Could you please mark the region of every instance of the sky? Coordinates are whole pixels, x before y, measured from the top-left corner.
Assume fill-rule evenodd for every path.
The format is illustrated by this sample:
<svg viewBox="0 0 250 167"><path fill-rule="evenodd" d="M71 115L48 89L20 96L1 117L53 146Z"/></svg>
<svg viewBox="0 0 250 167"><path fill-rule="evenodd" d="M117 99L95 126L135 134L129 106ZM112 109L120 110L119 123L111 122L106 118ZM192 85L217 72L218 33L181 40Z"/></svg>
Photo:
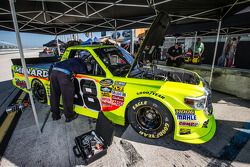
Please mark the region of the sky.
<svg viewBox="0 0 250 167"><path fill-rule="evenodd" d="M22 44L24 48L28 48L41 47L46 43L50 41L51 40L55 39L55 36L51 35L45 35L29 33L20 33L21 37ZM15 32L5 31L0 31L0 41L3 41L12 43L16 44L16 37ZM79 33L79 38L84 41L86 41L88 38L84 35L86 34L81 33L80 35ZM101 35L101 33L100 32L97 32L93 33L93 38L95 37L99 38ZM70 38L70 35L66 35L64 36L59 36L60 41L61 40L65 39Z"/></svg>

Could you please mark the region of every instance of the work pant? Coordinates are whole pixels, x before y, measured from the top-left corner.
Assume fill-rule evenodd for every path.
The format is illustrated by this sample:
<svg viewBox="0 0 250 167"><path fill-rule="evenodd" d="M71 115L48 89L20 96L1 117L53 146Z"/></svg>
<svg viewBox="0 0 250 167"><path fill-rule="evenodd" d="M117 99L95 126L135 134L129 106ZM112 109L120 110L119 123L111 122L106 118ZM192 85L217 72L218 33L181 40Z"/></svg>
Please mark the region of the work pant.
<svg viewBox="0 0 250 167"><path fill-rule="evenodd" d="M60 97L62 94L63 106L64 110L64 114L66 118L70 118L74 116L73 108L74 94L74 84L71 78L71 76L64 73L60 71L52 70L50 77L50 89L51 95L50 100L52 113L52 117L54 118L58 118L60 115L60 111L59 107L60 103Z"/></svg>
<svg viewBox="0 0 250 167"><path fill-rule="evenodd" d="M184 61L183 58L180 57L175 60L172 60L169 58L168 57L166 65L169 66L174 66L174 65L178 67L183 64Z"/></svg>

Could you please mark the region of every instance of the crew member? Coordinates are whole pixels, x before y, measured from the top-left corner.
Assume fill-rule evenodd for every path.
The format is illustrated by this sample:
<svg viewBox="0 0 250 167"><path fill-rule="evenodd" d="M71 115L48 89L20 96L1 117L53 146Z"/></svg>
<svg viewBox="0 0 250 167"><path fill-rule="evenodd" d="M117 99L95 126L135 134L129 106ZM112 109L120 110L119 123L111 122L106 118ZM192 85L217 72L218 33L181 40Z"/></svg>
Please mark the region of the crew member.
<svg viewBox="0 0 250 167"><path fill-rule="evenodd" d="M204 44L201 40L201 38L197 38L196 45L195 43L195 48L194 55L198 55L199 57L203 59L202 55L204 51L205 48Z"/></svg>
<svg viewBox="0 0 250 167"><path fill-rule="evenodd" d="M51 96L50 100L53 120L58 120L61 118L60 113L59 104L60 106L60 96L62 95L64 114L66 118L65 122L70 122L75 119L76 119L78 115L73 111L74 91L74 87L73 78L75 74L84 73L88 72L87 71L86 63L81 59L79 58L69 58L69 59L56 63L53 67L50 76L50 88Z"/></svg>
<svg viewBox="0 0 250 167"><path fill-rule="evenodd" d="M182 48L180 47L178 43L176 43L176 44L168 49L167 56L168 57L167 60L167 65L169 66L173 66L175 64L176 66L180 66L183 62L182 52Z"/></svg>
<svg viewBox="0 0 250 167"><path fill-rule="evenodd" d="M235 37L227 44L226 49L226 61L225 66L228 67L232 67L234 65L235 55L236 50L238 41L237 40Z"/></svg>

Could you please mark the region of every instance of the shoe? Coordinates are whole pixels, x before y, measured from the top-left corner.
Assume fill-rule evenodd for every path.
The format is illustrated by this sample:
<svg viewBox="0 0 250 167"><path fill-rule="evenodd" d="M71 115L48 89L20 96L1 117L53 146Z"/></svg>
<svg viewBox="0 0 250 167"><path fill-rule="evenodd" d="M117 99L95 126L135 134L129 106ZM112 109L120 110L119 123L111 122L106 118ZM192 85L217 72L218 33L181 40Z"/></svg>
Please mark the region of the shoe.
<svg viewBox="0 0 250 167"><path fill-rule="evenodd" d="M66 118L65 122L67 123L72 121L76 119L78 116L78 114L76 114L72 117L68 118Z"/></svg>
<svg viewBox="0 0 250 167"><path fill-rule="evenodd" d="M54 117L52 116L53 121L60 120L61 118L61 116L56 116Z"/></svg>

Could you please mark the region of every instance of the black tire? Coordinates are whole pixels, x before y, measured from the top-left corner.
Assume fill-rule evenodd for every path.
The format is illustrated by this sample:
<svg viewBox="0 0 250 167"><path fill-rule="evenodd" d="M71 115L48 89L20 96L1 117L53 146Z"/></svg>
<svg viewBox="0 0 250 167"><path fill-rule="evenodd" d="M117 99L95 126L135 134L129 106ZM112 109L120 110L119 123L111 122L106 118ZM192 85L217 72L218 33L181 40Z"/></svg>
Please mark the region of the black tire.
<svg viewBox="0 0 250 167"><path fill-rule="evenodd" d="M132 101L128 108L128 110L127 117L129 122L135 131L139 134L147 138L160 138L172 132L172 131L174 127L174 123L173 118L170 112L163 104L156 100L149 98L139 98L133 101Z"/></svg>
<svg viewBox="0 0 250 167"><path fill-rule="evenodd" d="M33 94L36 99L37 100L41 103L47 103L47 97L45 88L42 82L36 79L35 78L32 82L31 86Z"/></svg>

